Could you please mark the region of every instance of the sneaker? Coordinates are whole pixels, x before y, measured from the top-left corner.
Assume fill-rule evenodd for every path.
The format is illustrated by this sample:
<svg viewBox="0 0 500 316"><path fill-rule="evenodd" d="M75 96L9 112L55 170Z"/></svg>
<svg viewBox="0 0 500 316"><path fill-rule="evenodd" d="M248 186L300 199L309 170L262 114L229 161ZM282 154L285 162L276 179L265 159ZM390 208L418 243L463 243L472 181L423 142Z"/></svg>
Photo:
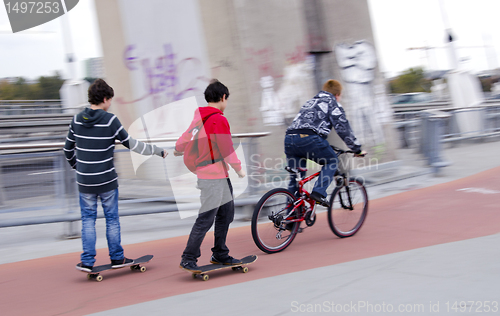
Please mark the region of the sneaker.
<svg viewBox="0 0 500 316"><path fill-rule="evenodd" d="M80 262L76 265L76 269L82 271L91 273L93 268L92 266L87 266Z"/></svg>
<svg viewBox="0 0 500 316"><path fill-rule="evenodd" d="M130 259L124 257L123 259L119 260L111 260L111 268L114 269L120 268L132 265L134 264L134 260Z"/></svg>
<svg viewBox="0 0 500 316"><path fill-rule="evenodd" d="M194 272L201 272L200 268L198 267L196 262L188 261L181 261L180 265L178 266L182 269Z"/></svg>
<svg viewBox="0 0 500 316"><path fill-rule="evenodd" d="M215 257L213 254L210 261L213 264L232 265L236 265L241 263L241 260L236 259L230 256L227 257L223 260L220 259Z"/></svg>
<svg viewBox="0 0 500 316"><path fill-rule="evenodd" d="M319 204L325 207L330 207L330 204L328 200L320 194L314 191L310 194L310 198L317 202L317 204Z"/></svg>

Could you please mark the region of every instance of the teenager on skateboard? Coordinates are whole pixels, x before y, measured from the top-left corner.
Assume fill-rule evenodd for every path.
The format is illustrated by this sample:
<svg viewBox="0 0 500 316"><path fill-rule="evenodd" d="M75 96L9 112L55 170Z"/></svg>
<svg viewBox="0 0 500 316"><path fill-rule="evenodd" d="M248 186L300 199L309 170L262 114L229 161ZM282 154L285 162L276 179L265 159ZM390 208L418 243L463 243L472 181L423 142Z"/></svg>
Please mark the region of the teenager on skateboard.
<svg viewBox="0 0 500 316"><path fill-rule="evenodd" d="M187 145L194 137L196 132L198 141L196 153L190 152L185 152L193 157L186 157L195 160L198 183L197 187L201 190L201 206L198 217L193 226L185 249L183 253L180 268L195 272L200 271L196 261L201 256L200 247L207 232L215 222L213 254L210 263L229 265L238 264L242 261L229 256L229 250L226 245L226 238L229 227L234 217L234 208L233 191L228 172L228 164L234 169L241 179L246 175L234 150L229 124L223 113L226 107L229 94L228 88L216 79L210 82L204 93L208 106L198 108L193 121L187 131L180 137L175 146L174 155L179 156L183 155ZM193 132L194 127L200 126L200 120L204 121L204 127L199 131Z"/></svg>
<svg viewBox="0 0 500 316"><path fill-rule="evenodd" d="M83 252L81 256L81 262L75 267L79 270L86 272L91 272L95 261L96 252L95 248L96 240L95 222L97 217L97 200L100 198L106 221L106 235L112 268L118 268L135 264L133 260L125 257L121 243L120 225L118 211L118 177L114 167L113 159L115 143L115 139L119 140L124 146L136 152L147 156L156 155L165 158L168 152L153 145L143 143L132 138L127 133L116 116L108 112L114 93L113 89L102 79L98 79L88 88L88 101L92 105L73 117L64 147L64 152L68 163L77 171L76 179L78 186L81 211Z"/></svg>

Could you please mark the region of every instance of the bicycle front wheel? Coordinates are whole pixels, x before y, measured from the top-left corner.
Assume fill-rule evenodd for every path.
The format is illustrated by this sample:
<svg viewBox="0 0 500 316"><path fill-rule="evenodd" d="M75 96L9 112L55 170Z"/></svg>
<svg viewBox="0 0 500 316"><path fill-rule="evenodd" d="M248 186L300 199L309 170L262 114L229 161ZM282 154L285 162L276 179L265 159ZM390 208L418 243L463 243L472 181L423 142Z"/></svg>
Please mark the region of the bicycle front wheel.
<svg viewBox="0 0 500 316"><path fill-rule="evenodd" d="M334 234L341 238L352 236L357 233L363 224L366 218L368 209L368 198L366 189L360 181L354 179L350 179L348 185L335 188L335 189L330 198L330 206L328 210L328 219L329 225Z"/></svg>
<svg viewBox="0 0 500 316"><path fill-rule="evenodd" d="M298 222L286 222L291 218L289 214L293 208L296 200L295 196L289 190L281 188L277 188L268 192L260 199L255 208L252 220L251 230L253 239L258 248L264 252L269 253L276 253L282 251L291 244L297 233L300 223Z"/></svg>

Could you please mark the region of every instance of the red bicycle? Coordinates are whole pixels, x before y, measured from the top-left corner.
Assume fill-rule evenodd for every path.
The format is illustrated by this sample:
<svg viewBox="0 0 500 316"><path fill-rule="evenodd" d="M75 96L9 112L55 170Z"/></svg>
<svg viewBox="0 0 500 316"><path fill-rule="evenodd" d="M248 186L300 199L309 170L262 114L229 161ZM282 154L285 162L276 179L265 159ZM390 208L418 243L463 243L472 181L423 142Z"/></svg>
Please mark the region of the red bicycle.
<svg viewBox="0 0 500 316"><path fill-rule="evenodd" d="M298 199L290 190L283 188L277 188L269 191L258 202L254 210L251 227L253 240L259 249L267 253L276 253L282 251L290 245L298 233L302 232L300 225L303 221L307 227L314 225L316 218L316 201L310 198L310 193L303 188L305 184L319 176L320 171L301 180L300 172L304 172L308 170L300 168L296 169L285 167L287 171L296 175L298 183ZM350 178L337 170L335 177L335 188L330 196L330 206L327 211L329 225L334 234L341 238L350 237L357 233L365 221L368 210L368 197L366 189L362 181L354 178ZM346 151L332 146L339 157L344 154L355 154L351 151Z"/></svg>

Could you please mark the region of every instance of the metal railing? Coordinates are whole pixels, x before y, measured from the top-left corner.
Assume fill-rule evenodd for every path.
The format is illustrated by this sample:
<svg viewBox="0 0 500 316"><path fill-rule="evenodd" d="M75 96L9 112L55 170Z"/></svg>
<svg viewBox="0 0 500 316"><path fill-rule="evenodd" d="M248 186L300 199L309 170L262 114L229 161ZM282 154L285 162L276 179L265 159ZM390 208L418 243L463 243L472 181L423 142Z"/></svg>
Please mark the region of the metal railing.
<svg viewBox="0 0 500 316"><path fill-rule="evenodd" d="M445 143L457 142L470 139L485 138L500 135L500 103L496 101L491 101L476 107L454 108L449 107L438 109L450 115L446 118L442 118L442 134L439 134L440 142ZM424 130L423 122L425 118L426 109L421 111L414 111L395 113L394 116L395 120L393 124L400 134L401 143L401 147L405 148L420 147L423 138ZM476 123L467 125L467 121Z"/></svg>
<svg viewBox="0 0 500 316"><path fill-rule="evenodd" d="M78 195L75 178L75 172L69 167L62 150L65 142L49 142L34 144L0 144L0 227L5 227L79 221L80 217L78 202ZM136 198L120 200L120 204L151 202L160 202L155 205L143 205L120 210L120 216L129 216L198 209L199 203L176 203L176 198L164 195L145 198ZM247 163L247 169L252 168L250 156L258 151L256 139L270 135L269 132L255 133L232 134L233 138L241 139ZM244 197L235 201L235 206L242 207L255 204L258 200L253 182L256 180L249 177L248 189ZM129 149L116 149L115 156L126 155L115 160L115 166L130 158ZM141 141L153 143L168 143L178 141L176 136L167 138L143 139ZM173 146L161 146L167 149L173 149Z"/></svg>
<svg viewBox="0 0 500 316"><path fill-rule="evenodd" d="M452 102L449 100L444 100L442 101L437 101L417 103L399 104L391 104L391 107L395 115L400 115L413 112L419 112L423 110L435 109L437 110L448 111L458 109L458 108L452 106ZM487 106L491 105L496 106L500 105L500 100L484 100L481 106Z"/></svg>
<svg viewBox="0 0 500 316"><path fill-rule="evenodd" d="M61 100L53 99L55 100L0 100L0 116L21 115L49 114L59 113L63 113L62 103Z"/></svg>

